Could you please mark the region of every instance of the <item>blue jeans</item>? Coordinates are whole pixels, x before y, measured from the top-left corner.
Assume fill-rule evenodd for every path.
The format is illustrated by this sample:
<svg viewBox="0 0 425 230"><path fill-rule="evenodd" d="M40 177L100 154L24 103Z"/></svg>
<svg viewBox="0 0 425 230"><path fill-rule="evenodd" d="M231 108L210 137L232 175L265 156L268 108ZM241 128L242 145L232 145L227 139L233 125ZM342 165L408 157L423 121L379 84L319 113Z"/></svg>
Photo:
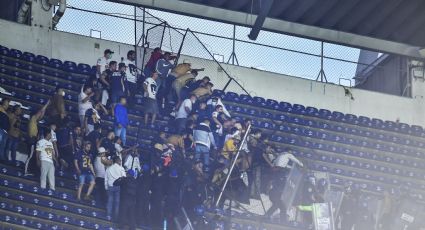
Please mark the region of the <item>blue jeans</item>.
<svg viewBox="0 0 425 230"><path fill-rule="evenodd" d="M93 183L95 180L94 176L92 174L88 173L82 173L79 177L79 183L80 185L84 185L86 182L91 183Z"/></svg>
<svg viewBox="0 0 425 230"><path fill-rule="evenodd" d="M0 129L0 159L1 161L5 161L8 160L8 157L6 153L6 147L8 136L8 134L2 129Z"/></svg>
<svg viewBox="0 0 425 230"><path fill-rule="evenodd" d="M125 146L126 142L126 127L122 127L120 128L116 125L115 124L114 130L115 136L120 137L122 141L123 146Z"/></svg>
<svg viewBox="0 0 425 230"><path fill-rule="evenodd" d="M11 153L11 158L12 162L15 162L16 160L16 155L17 147L19 142L19 138L14 137L10 136L9 136L7 140L7 144L5 150L5 155L7 160L9 150Z"/></svg>
<svg viewBox="0 0 425 230"><path fill-rule="evenodd" d="M195 159L198 160L200 159L201 155L203 155L204 161L204 165L206 168L209 164L209 159L210 151L209 147L206 146L201 144L196 144L195 149Z"/></svg>
<svg viewBox="0 0 425 230"><path fill-rule="evenodd" d="M113 220L117 220L119 216L120 196L120 187L118 186L112 186L114 187L109 187L107 191L108 198L107 203L107 216L111 217Z"/></svg>

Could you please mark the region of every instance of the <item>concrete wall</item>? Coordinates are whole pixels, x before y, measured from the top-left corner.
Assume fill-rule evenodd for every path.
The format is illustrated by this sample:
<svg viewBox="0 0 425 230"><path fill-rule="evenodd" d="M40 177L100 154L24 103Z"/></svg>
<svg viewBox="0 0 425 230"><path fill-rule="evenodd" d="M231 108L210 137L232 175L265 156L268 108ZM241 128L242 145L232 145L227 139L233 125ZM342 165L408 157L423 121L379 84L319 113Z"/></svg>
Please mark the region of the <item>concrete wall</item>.
<svg viewBox="0 0 425 230"><path fill-rule="evenodd" d="M405 123L425 126L424 84L422 80L413 81L412 90L414 94L412 99L358 89L350 89L355 100L345 95L343 87L331 84L326 84L305 79L242 67L223 64L223 68L236 79L253 95L283 101L348 113L394 121L398 119ZM128 50L132 49L132 46L113 42L50 30L43 28L26 26L6 21L0 19L0 45L44 55L49 57L89 64L95 64L97 58L103 55L103 50L109 48L115 51L115 60L125 56ZM182 56L180 60L193 63L193 67L207 67L206 71L199 76L209 75L218 88L223 87L227 79L223 71L210 61L186 56ZM229 86L229 90L241 93L240 87L233 83Z"/></svg>

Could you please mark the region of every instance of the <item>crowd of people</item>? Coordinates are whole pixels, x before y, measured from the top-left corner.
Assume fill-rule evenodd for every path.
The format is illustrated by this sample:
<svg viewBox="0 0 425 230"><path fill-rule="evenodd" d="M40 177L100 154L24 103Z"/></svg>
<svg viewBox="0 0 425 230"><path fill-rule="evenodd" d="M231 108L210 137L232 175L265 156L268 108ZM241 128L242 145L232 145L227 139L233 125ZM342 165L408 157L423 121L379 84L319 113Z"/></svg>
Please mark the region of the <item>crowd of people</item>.
<svg viewBox="0 0 425 230"><path fill-rule="evenodd" d="M55 190L55 172L58 168L78 174L77 199L83 202L94 199L98 205L105 207L109 219L131 229L140 224L160 227L166 221L172 226L174 217L180 215L180 207L184 207L190 216L194 216L198 206L213 207L229 173L229 183L218 206L224 207L225 201L248 202L250 198L259 198L261 193L269 194L272 206L265 215L269 218L280 208L280 220L287 221L286 206L281 198L288 172L293 165L304 166L303 162L297 159L289 148L279 152L262 131L251 127L252 120L247 119L242 121L234 119L221 99L212 94L213 85L209 76L197 77L202 68L194 69L190 63L175 63L175 56L156 47L152 53L143 71L136 67L134 51L130 51L119 63L113 60L113 51L106 49L103 56L97 60L97 73L85 82L78 97L78 118L66 111L65 90L57 87L55 93L45 105L31 113L25 134L22 125L22 110L19 105L9 106L10 101L4 98L0 107L0 161L9 161L16 161L17 144L24 142L28 144L28 158L25 164L25 176L35 174L40 177L40 188ZM154 128L157 116L170 116L171 133L159 132L149 149L142 149L137 146L127 146L127 129L130 125L129 108L140 109L135 100L137 94L143 96L144 129ZM300 208L315 202L323 202L324 184L311 183L306 189L307 193L300 203ZM106 129L104 120L107 115L113 118L113 129ZM228 170L235 160L235 167L233 171ZM172 111L165 109L172 105Z"/></svg>

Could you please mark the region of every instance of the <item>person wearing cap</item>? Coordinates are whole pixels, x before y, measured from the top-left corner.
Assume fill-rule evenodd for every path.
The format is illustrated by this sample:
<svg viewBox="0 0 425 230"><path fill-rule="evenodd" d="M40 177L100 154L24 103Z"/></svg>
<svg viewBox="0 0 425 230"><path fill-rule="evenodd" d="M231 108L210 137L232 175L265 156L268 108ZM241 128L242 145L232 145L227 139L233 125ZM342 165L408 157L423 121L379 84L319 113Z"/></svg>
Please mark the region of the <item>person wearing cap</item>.
<svg viewBox="0 0 425 230"><path fill-rule="evenodd" d="M83 149L78 152L75 157L74 162L74 166L79 177L79 186L77 192L77 199L81 201L81 195L84 184L87 182L89 183L89 187L85 196L84 199L87 200L91 199L91 194L94 188L95 184L95 177L96 175L93 166L92 161L92 157L90 153L91 149L92 146L90 142L86 141L84 144Z"/></svg>
<svg viewBox="0 0 425 230"><path fill-rule="evenodd" d="M114 108L114 105L119 102L120 97L126 96L126 84L125 86L126 77L125 75L126 67L125 63L119 63L119 66L118 70L113 72L110 80L111 84L110 83L111 91L111 96L110 98L113 105L112 107Z"/></svg>
<svg viewBox="0 0 425 230"><path fill-rule="evenodd" d="M124 169L121 165L122 163L121 158L117 156L112 157L113 164L106 169L105 176L105 181L104 185L107 192L108 197L107 206L107 218L110 220L117 221L119 216L120 198L120 192L121 190L119 186L113 183L120 178L126 177L126 173Z"/></svg>
<svg viewBox="0 0 425 230"><path fill-rule="evenodd" d="M94 161L94 168L96 177L95 180L96 185L95 188L95 195L96 203L107 206L106 205L107 200L107 196L104 184L105 184L105 178L106 168L111 165L112 165L112 161L107 158L107 150L103 147L101 147L97 149L98 153Z"/></svg>
<svg viewBox="0 0 425 230"><path fill-rule="evenodd" d="M99 58L98 57L97 64L97 73L98 79L102 73L107 69L109 68L109 63L111 59L114 52L109 49L106 49L104 52L104 56Z"/></svg>

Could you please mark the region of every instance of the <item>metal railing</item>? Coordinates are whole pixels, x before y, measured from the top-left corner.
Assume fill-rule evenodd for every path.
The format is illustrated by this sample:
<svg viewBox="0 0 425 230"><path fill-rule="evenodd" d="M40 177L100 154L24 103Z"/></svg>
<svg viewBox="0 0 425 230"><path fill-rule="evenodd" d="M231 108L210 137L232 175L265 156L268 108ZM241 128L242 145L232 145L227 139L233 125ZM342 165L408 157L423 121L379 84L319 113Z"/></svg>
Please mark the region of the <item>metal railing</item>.
<svg viewBox="0 0 425 230"><path fill-rule="evenodd" d="M196 27L190 29L209 50L217 56L223 56L222 60L230 64L308 79L322 79L326 82L348 86L354 85L353 78L360 77L361 72L357 71L359 67L363 69L380 68L380 66L373 63L362 63L358 61L360 50L355 48L275 33L262 31L257 41L251 41L246 37L250 28L216 22L216 28L196 25L212 21L199 19L199 23L192 23L189 19L185 22L181 19L177 20L172 18L184 16L145 9L117 3L105 2L100 0L92 1L70 0L67 11L58 26L58 30L85 35L91 30L101 31L102 39L109 40L140 46L149 29L167 21L168 26L172 28L173 33L185 33L187 27ZM167 41L161 41L165 48L171 51L176 52L172 35L163 34ZM192 53L188 55L197 57L201 54ZM318 74L325 77L318 78Z"/></svg>

